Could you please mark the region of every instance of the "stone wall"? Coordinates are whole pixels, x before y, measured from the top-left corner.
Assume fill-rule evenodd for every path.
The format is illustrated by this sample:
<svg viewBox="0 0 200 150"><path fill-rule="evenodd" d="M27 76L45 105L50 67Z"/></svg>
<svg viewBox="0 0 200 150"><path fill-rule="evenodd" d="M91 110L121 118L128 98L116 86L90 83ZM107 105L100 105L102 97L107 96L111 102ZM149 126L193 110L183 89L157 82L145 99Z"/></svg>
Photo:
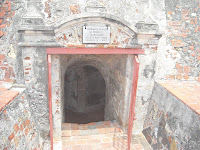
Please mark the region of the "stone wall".
<svg viewBox="0 0 200 150"><path fill-rule="evenodd" d="M145 49L145 56L139 56L140 62L140 67L136 107L136 119L134 122L134 133L140 133L143 128L144 119L146 114L155 79L163 79L167 78L189 80L199 80L199 46L198 42L199 30L199 12L199 0L190 1L160 0L127 0L123 1L119 0L70 0L66 1L60 0L16 0L14 1L1 1L0 11L0 80L25 84L28 90L28 95L31 99L31 111L37 123L37 128L43 131L43 138L47 137L49 129L45 127L49 125L48 116L48 108L46 58L45 47L90 47L113 48L133 48L139 45ZM111 43L107 45L86 45L82 44L81 35L81 26L88 22L95 24L102 23L112 25ZM57 85L57 91L62 90ZM56 104L60 110L60 104ZM131 71L132 66L128 65Z"/></svg>
<svg viewBox="0 0 200 150"><path fill-rule="evenodd" d="M7 39L6 34L7 36L7 27L9 27L12 22L12 17L13 17L15 13L11 8L11 1L3 1L5 2L0 2L1 6L0 7L0 40L5 39L3 40ZM0 49L0 81L13 82L14 80L15 74L13 70L13 64L9 64L7 59L7 55L8 50Z"/></svg>
<svg viewBox="0 0 200 150"><path fill-rule="evenodd" d="M34 117L35 123L35 125L40 132L42 137L45 138L48 136L49 132L49 124L48 95L48 85L47 70L46 55L46 51L45 53L46 48L42 47L23 47L22 56L23 64L23 68L25 84L27 91L27 96L30 100L30 107L31 113Z"/></svg>
<svg viewBox="0 0 200 150"><path fill-rule="evenodd" d="M21 49L18 49L18 45L17 47L19 37L18 36L17 31L17 27L21 22L21 18L23 13L26 12L25 7L25 0L19 0L13 1L9 0L5 0L0 2L0 81L13 82L24 83L23 76L23 72L22 68L23 68L21 56L22 54Z"/></svg>
<svg viewBox="0 0 200 150"><path fill-rule="evenodd" d="M13 100L0 111L0 149L4 150L9 149L14 149L18 150L27 149L49 149L49 139L44 139L40 137L40 131L36 128L34 120L32 115L31 114L30 107L29 103L30 103L26 95L26 92L24 88L13 88L10 90L15 91L20 91L20 94Z"/></svg>
<svg viewBox="0 0 200 150"><path fill-rule="evenodd" d="M7 38L8 30L7 32L7 27L9 27L12 22L12 18L15 14L15 13L11 8L11 1L4 1L0 2L1 6L0 4L0 41L2 41L2 39L6 40ZM2 49L2 45L0 48L0 81L13 82L14 80L15 74L13 70L13 64L8 64L10 63L6 62L10 60L7 60L7 54L9 51L5 49ZM4 42L0 42L1 45Z"/></svg>
<svg viewBox="0 0 200 150"><path fill-rule="evenodd" d="M0 80L3 81L10 82L14 82L15 80L15 74L13 70L13 68L11 64L8 64L6 57L7 57L6 54L0 54Z"/></svg>
<svg viewBox="0 0 200 150"><path fill-rule="evenodd" d="M173 95L161 85L159 83L155 83L150 103L144 124L144 128L143 132L146 138L151 145L154 150L162 150L166 149L175 150L196 150L200 148L200 125L199 127L200 122L199 115L180 100L175 96Z"/></svg>
<svg viewBox="0 0 200 150"><path fill-rule="evenodd" d="M166 56L174 61L173 69L170 71L167 77L169 79L185 80L189 80L200 81L200 47L199 43L200 29L200 23L199 19L200 15L199 10L200 12L200 4L199 0L194 0L190 1L184 0L185 1L170 0L166 0L166 6L167 28L167 51Z"/></svg>
<svg viewBox="0 0 200 150"><path fill-rule="evenodd" d="M82 1L78 0L68 1L57 0L53 1L48 0L44 1L36 0L27 1L23 0L16 0L15 3L11 1L11 12L15 11L10 27L6 26L7 35L0 39L2 44L0 53L5 54L5 61L8 61L8 66L13 67L13 73L11 73L10 78L18 83L25 83L29 92L28 96L32 99L38 99L31 101L31 105L32 113L35 117L38 129L44 130L44 137L48 134L47 128L44 128L48 122L48 112L46 66L45 46L55 46L44 42L57 42L56 46L69 47L91 47L114 48L120 47L123 48L128 48L133 47L139 43L146 50L146 56L141 56L140 59L142 63L141 64L138 94L136 106L136 118L134 132L138 133L142 131L142 125L148 104L148 100L152 92L153 81L156 76L156 71L161 72L159 68L157 70L157 52L162 53L163 49L163 43L166 41L164 36L157 46L161 31L162 33L165 29L164 0L158 2L154 0L133 1L129 0L122 2L121 0L101 1L89 1L91 0ZM80 37L81 33L81 22L94 22L98 23L113 24L111 30L112 32L110 45L83 45ZM163 78L165 75L157 73L157 78ZM52 37L54 28L56 35ZM154 33L159 33L157 38ZM43 46L43 48L38 48L39 46ZM48 27L53 25L53 28ZM19 29L18 33L15 31ZM132 69L131 65L128 66ZM3 80L4 76L0 79Z"/></svg>
<svg viewBox="0 0 200 150"><path fill-rule="evenodd" d="M65 117L63 111L60 111L64 109L64 100L63 102L64 96L64 80L63 82L59 82L61 81L61 59L59 55L52 55L51 58L52 65L51 70L55 71L54 72L52 75L52 89L55 89L53 90L52 91L52 106L53 124L53 134L54 138L61 138L61 129L62 119L63 121Z"/></svg>

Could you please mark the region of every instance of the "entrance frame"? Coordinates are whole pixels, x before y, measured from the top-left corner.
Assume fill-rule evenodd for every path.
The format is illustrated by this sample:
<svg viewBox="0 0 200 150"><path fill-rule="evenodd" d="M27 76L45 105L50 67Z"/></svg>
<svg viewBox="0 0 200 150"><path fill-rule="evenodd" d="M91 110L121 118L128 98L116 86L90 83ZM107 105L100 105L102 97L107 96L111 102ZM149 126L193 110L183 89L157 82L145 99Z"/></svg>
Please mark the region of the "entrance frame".
<svg viewBox="0 0 200 150"><path fill-rule="evenodd" d="M135 115L135 104L136 98L137 86L139 70L139 64L138 55L140 54L144 54L144 49L134 48L128 48L130 49L122 48L47 48L46 51L47 60L48 76L48 87L49 107L49 112L50 130L50 134L51 150L53 150L53 133L52 106L52 93L51 70L51 55L56 55L56 54L60 55L65 54L71 55L72 54L125 54L134 55L133 77L132 84L131 100L130 105L129 116L128 133L127 131L128 137L127 142L128 146L128 150L130 150L130 148L132 133L133 122Z"/></svg>

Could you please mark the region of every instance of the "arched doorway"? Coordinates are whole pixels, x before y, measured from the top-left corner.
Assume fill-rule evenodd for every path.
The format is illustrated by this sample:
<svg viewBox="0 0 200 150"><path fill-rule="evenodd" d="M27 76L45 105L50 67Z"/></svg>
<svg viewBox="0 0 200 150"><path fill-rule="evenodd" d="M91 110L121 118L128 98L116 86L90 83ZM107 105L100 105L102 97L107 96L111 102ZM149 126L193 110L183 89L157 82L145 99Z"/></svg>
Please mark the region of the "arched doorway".
<svg viewBox="0 0 200 150"><path fill-rule="evenodd" d="M67 123L76 123L83 124L91 122L103 121L104 120L105 108L105 102L106 86L105 81L100 71L95 67L91 65L85 64L82 62L78 62L80 63L74 63L70 65L67 69L65 73L64 84L64 109L65 117L64 122Z"/></svg>

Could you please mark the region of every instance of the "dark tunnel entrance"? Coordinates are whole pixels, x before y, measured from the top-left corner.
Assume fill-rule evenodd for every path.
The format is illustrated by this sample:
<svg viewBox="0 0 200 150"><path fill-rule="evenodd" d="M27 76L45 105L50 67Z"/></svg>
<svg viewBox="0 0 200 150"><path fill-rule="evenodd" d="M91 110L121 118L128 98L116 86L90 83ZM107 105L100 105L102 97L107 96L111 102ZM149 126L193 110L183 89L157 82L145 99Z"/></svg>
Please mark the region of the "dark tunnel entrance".
<svg viewBox="0 0 200 150"><path fill-rule="evenodd" d="M64 103L65 123L74 123L83 124L91 122L104 121L105 109L105 102L106 86L105 81L102 75L98 69L90 65L85 65L80 63L77 63L70 65L67 69L65 73L64 88Z"/></svg>

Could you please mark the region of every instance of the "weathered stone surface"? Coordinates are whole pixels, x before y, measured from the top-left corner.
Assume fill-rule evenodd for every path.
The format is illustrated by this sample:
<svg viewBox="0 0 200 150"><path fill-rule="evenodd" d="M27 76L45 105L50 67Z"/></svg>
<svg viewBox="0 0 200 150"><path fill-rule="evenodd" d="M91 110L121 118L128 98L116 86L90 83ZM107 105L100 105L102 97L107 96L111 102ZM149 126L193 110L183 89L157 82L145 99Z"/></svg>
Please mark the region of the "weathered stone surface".
<svg viewBox="0 0 200 150"><path fill-rule="evenodd" d="M166 8L167 24L167 29L166 27L167 35L166 33L167 37L166 45L169 49L167 52L167 57L169 57L174 61L173 70L169 71L169 75L175 75L175 78L179 80L196 80L198 81L200 69L199 68L200 62L199 39L198 37L200 36L199 20L198 20L200 13L199 1L195 0L189 1L186 0L182 1L171 0L169 1L165 1ZM190 68L190 70L185 72L180 69L176 68L175 64L176 65L181 65L179 66ZM167 77L170 78L170 76Z"/></svg>
<svg viewBox="0 0 200 150"><path fill-rule="evenodd" d="M149 106L144 125L144 129L143 132L148 141L154 149L184 149L184 150L188 149L195 150L200 148L199 146L200 138L199 139L200 128L199 126L200 122L199 115L197 114L180 100L175 96L173 95L158 83L155 83L151 99L151 102Z"/></svg>
<svg viewBox="0 0 200 150"><path fill-rule="evenodd" d="M57 29L56 30L56 38L60 44L61 44L66 47L76 47L76 45L82 45L81 47L98 47L97 44L83 44L82 29L84 25L96 27L105 27L108 25L109 25L111 34L109 44L99 44L99 46L107 48L109 45L113 45L113 46L125 48L126 47L134 47L138 46L138 45L135 32L130 30L126 31L124 31L123 26L119 25L112 21L105 18L98 18L103 22L99 22L93 23L93 20L95 20L95 18L89 18L88 20L83 22L81 19L80 22L81 23L77 22L76 25L72 24L67 25L69 26L63 25ZM118 25L118 27L115 26ZM101 23L104 22L106 23Z"/></svg>
<svg viewBox="0 0 200 150"><path fill-rule="evenodd" d="M34 120L32 115L31 115L29 102L26 93L25 89L20 89L21 93L8 105L5 106L0 112L0 141L0 148L3 149L14 149L18 150L25 149L33 149L37 147L42 148L42 146L38 147L38 143L46 143L45 139L41 140L40 135L40 130L38 130L34 124Z"/></svg>
<svg viewBox="0 0 200 150"><path fill-rule="evenodd" d="M48 131L49 129L47 128L49 123L48 118L48 110L47 91L47 75L46 60L46 56L45 51L41 50L43 48L24 48L23 52L23 56L24 60L23 59L24 69L25 83L27 87L28 91L27 93L30 100L31 111L34 116L36 127L42 131L44 135L48 135Z"/></svg>
<svg viewBox="0 0 200 150"><path fill-rule="evenodd" d="M41 130L41 137L47 139L49 131L48 110L47 81L46 47L60 47L81 48L85 47L106 48L138 48L142 47L145 51L145 55L139 56L141 64L140 68L136 106L136 119L134 122L134 128L133 133L140 133L143 128L144 117L147 111L155 79L170 79L200 81L200 77L199 62L200 58L199 53L199 8L199 0L186 1L166 0L155 0L108 0L110 1L102 0L70 0L66 1L60 0L30 0L17 0L13 1L9 0L0 2L0 81L15 82L18 84L25 84L27 89L27 96L29 96L32 115L34 116L36 129ZM86 24L91 25L111 25L111 39L110 44L104 45L91 44L82 45L82 32L81 27ZM130 87L129 76L127 80L123 80L132 70L131 57L129 60L126 67L118 69L122 60L118 62L116 66L111 64L116 79L110 79L110 83L115 87L120 87L120 84L127 84L127 88ZM125 96L112 93L115 98L123 99ZM128 94L130 89L123 89L119 88L119 93L122 91ZM58 89L62 85L60 83L55 92L63 92ZM127 115L129 110L128 106L124 106ZM116 115L117 110L111 108L110 110ZM121 101L119 105L125 105ZM108 56L106 61L110 61ZM64 97L59 97L59 101Z"/></svg>

